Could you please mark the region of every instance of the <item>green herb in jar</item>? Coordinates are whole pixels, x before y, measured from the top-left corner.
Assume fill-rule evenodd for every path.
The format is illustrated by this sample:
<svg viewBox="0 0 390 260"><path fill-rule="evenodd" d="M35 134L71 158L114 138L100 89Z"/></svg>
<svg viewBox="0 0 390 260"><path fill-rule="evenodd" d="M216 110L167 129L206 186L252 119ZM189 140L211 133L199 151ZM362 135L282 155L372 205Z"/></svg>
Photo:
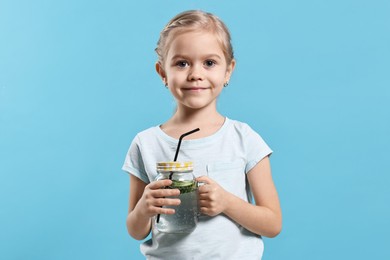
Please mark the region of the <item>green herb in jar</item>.
<svg viewBox="0 0 390 260"><path fill-rule="evenodd" d="M194 181L181 181L173 180L172 183L173 184L169 186L169 188L174 189L179 189L181 194L186 193L192 192L192 191L196 190L196 182Z"/></svg>

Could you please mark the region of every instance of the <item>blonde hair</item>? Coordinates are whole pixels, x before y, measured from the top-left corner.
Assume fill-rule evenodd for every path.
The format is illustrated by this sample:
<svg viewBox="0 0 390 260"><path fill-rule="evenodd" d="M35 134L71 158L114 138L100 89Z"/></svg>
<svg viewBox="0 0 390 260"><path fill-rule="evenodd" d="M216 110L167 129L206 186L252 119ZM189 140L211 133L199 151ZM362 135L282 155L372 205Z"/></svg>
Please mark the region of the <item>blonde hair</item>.
<svg viewBox="0 0 390 260"><path fill-rule="evenodd" d="M180 33L197 30L202 30L214 33L221 45L222 50L225 56L226 61L229 66L234 58L233 52L233 48L231 42L231 38L230 33L227 27L218 17L213 14L198 10L191 10L180 13L170 20L161 32L160 37L157 43L157 46L155 50L158 56L158 60L160 64L164 64L165 57L169 49L170 42L172 41L173 36Z"/></svg>

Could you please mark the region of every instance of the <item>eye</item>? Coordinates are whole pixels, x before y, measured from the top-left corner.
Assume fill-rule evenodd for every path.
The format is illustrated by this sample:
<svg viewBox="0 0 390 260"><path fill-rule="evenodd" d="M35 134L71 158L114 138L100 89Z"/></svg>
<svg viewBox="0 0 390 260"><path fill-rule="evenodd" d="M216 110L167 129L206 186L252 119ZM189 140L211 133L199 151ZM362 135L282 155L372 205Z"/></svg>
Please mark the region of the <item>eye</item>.
<svg viewBox="0 0 390 260"><path fill-rule="evenodd" d="M204 65L208 67L212 67L216 65L216 62L213 60L206 60L204 63Z"/></svg>
<svg viewBox="0 0 390 260"><path fill-rule="evenodd" d="M182 60L177 62L176 61L176 66L178 66L180 68L184 68L190 65L189 64L187 61Z"/></svg>

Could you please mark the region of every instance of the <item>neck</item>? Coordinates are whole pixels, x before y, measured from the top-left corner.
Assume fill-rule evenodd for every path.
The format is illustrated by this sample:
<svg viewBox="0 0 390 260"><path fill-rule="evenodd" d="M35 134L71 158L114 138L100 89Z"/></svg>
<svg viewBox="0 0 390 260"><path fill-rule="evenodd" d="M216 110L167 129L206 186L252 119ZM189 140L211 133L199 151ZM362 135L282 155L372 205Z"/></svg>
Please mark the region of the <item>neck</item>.
<svg viewBox="0 0 390 260"><path fill-rule="evenodd" d="M219 113L218 112L215 106L206 108L193 110L188 108L178 106L177 110L170 120L169 120L164 124L161 127L167 134L173 137L178 138L182 134L197 128L200 128L200 131L190 135L185 139L193 139L205 137L210 135L217 131L223 124L226 118Z"/></svg>
<svg viewBox="0 0 390 260"><path fill-rule="evenodd" d="M216 109L216 104L211 105L200 109L191 109L187 107L182 106L178 106L177 110L171 119L177 124L184 124L195 125L197 124L201 126L223 122L224 118Z"/></svg>

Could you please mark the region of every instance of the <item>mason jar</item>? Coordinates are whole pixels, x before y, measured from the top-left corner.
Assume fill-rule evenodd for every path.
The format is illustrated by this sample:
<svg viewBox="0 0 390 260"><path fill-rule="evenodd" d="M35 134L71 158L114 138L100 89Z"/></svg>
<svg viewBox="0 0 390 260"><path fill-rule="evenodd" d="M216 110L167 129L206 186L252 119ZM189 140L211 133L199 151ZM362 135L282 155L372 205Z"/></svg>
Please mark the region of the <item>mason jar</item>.
<svg viewBox="0 0 390 260"><path fill-rule="evenodd" d="M198 200L197 183L193 174L193 162L159 162L156 167L158 175L155 180L171 179L172 183L170 186L164 187L168 189L180 189L180 195L169 197L170 198L179 198L181 202L179 206L165 206L163 207L176 209L174 215L167 215L163 214L155 216L155 226L160 232L171 233L191 233L195 228L198 221Z"/></svg>

